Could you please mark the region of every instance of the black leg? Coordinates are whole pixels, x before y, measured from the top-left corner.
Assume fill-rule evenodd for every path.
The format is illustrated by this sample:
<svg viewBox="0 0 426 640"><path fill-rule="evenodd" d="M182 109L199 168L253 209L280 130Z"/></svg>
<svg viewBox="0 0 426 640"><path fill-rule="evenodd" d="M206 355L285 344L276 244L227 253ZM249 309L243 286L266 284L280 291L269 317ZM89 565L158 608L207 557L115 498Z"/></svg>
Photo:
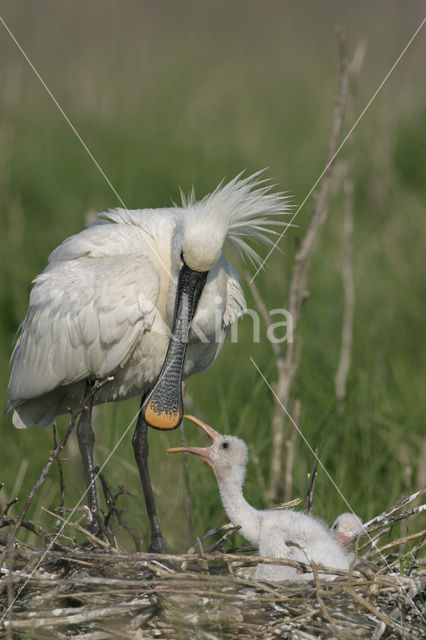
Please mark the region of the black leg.
<svg viewBox="0 0 426 640"><path fill-rule="evenodd" d="M96 517L98 513L98 505L96 487L95 483L94 460L93 452L95 437L91 424L91 420L94 395L92 395L85 405L80 416L77 432L79 446L82 458L84 477L87 490L87 500L88 506L92 515L92 520L88 527L89 532L97 536L100 536L100 529ZM95 383L88 380L86 384L85 397L92 391Z"/></svg>
<svg viewBox="0 0 426 640"><path fill-rule="evenodd" d="M151 484L148 466L148 441L147 434L148 426L143 417L142 411L140 411L132 443L133 443L134 452L139 471L140 476L145 499L146 507L150 525L151 537L149 548L149 552L160 553L167 553L167 549L162 536L155 505ZM145 398L142 398L141 407L143 403Z"/></svg>

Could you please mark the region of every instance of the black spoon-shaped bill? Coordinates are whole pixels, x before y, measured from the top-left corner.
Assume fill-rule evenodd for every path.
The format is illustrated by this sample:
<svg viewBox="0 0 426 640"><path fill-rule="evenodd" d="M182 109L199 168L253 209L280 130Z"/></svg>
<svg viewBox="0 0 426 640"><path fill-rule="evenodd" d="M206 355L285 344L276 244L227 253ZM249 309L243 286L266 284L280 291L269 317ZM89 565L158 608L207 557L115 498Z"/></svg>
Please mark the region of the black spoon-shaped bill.
<svg viewBox="0 0 426 640"><path fill-rule="evenodd" d="M144 418L151 427L168 430L178 427L183 416L182 381L183 370L188 339L192 322L208 273L191 270L184 262L179 275L176 296L172 332L166 356L156 383L146 399L142 408Z"/></svg>

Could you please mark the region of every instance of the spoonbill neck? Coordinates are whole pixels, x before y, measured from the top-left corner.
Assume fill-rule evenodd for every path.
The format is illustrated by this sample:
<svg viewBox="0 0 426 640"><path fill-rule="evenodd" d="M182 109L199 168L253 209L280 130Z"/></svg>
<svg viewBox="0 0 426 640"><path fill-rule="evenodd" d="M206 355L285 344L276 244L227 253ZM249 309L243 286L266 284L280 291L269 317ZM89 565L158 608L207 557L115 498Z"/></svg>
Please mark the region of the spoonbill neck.
<svg viewBox="0 0 426 640"><path fill-rule="evenodd" d="M239 526L241 535L251 544L258 547L260 533L261 513L248 503L243 494L243 488L245 469L239 469L227 474L219 474L215 472L217 482L223 506L228 517L234 526Z"/></svg>

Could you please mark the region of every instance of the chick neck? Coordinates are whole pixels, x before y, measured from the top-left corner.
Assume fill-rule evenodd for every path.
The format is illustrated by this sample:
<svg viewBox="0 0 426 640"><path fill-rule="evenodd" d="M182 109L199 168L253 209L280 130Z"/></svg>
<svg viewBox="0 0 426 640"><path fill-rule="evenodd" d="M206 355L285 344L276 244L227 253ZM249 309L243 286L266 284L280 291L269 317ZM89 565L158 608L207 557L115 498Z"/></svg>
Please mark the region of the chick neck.
<svg viewBox="0 0 426 640"><path fill-rule="evenodd" d="M243 494L243 488L245 476L245 467L239 465L232 468L231 471L218 470L214 470L223 506L226 513L233 525L241 527L239 533L251 544L258 547L259 542L261 513L248 503Z"/></svg>

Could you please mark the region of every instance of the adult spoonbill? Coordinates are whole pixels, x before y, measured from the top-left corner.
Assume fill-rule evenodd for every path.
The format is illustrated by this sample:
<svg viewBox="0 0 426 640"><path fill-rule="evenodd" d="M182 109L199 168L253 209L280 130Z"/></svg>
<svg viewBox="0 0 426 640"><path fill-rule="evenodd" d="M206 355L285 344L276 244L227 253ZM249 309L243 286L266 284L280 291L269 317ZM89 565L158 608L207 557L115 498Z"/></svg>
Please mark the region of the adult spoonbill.
<svg viewBox="0 0 426 640"><path fill-rule="evenodd" d="M197 455L212 468L216 478L224 510L234 526L241 526L240 533L248 542L259 549L259 556L286 559L307 563L311 560L328 568L342 570L348 569L353 558L353 554L347 552L342 545L334 539L329 529L319 520L311 516L288 509L279 509L257 510L246 501L243 495L243 488L248 458L247 444L235 436L223 435L194 416L186 416L206 433L212 444L208 447L179 447L168 449L169 453L186 452ZM312 580L312 573L299 574L292 566L259 564L256 570L256 578L276 581L287 580ZM325 578L333 578L332 574L319 574ZM287 545L295 542L298 546Z"/></svg>
<svg viewBox="0 0 426 640"><path fill-rule="evenodd" d="M223 253L224 242L229 239L248 259L257 262L261 259L249 241L272 243L271 236L283 222L277 217L287 212L286 199L282 194L271 192L271 185L258 173L244 178L241 174L226 184L222 183L209 195L196 202L193 190L188 198L182 197L182 205L158 209L130 210L118 209L101 214L101 218L81 232L65 240L50 256L48 266L35 280L26 317L21 325L19 338L11 358L13 365L9 386L8 410L14 409L13 424L20 429L37 424L45 428L57 416L76 406L94 389L95 382L109 376L115 378L96 391L82 412L77 431L91 513L98 512L93 456L94 434L91 425L92 405L142 395L141 407L133 440L134 451L142 483L151 529L151 551L165 550L153 499L147 461L148 452L147 425L160 429L175 429L180 423L183 415L182 380L209 367L216 358L229 327L245 309L245 302L238 275ZM96 534L100 533L95 517L90 528Z"/></svg>

